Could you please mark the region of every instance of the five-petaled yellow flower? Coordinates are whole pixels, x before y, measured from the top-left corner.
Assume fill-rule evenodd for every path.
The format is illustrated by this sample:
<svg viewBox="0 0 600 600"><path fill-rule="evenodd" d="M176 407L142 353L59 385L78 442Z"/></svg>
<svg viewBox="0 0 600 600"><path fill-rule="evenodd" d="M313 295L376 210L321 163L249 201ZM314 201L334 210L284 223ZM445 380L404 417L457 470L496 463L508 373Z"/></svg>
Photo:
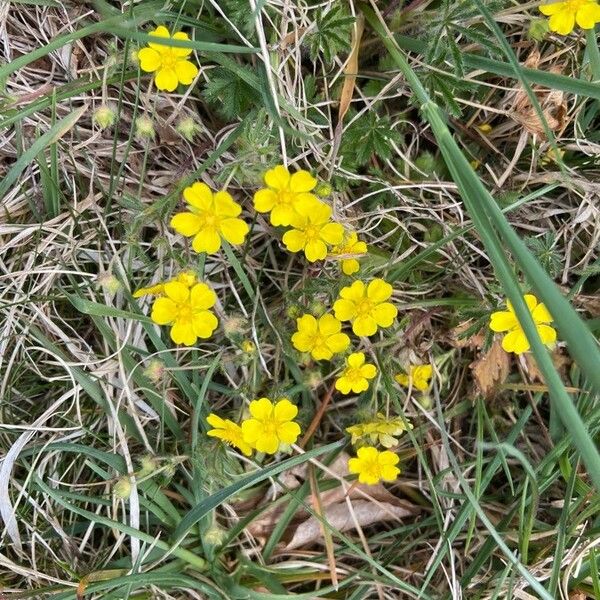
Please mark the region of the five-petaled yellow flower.
<svg viewBox="0 0 600 600"><path fill-rule="evenodd" d="M424 391L428 390L430 381L433 374L433 367L430 363L423 365L410 365L409 374L397 374L394 379L401 385L407 387L413 386L412 387L420 391Z"/></svg>
<svg viewBox="0 0 600 600"><path fill-rule="evenodd" d="M359 393L367 390L369 386L369 380L374 378L377 373L377 369L375 365L369 363L365 363L365 354L362 352L357 352L349 355L346 361L346 367L335 383L335 388L343 394L355 393Z"/></svg>
<svg viewBox="0 0 600 600"><path fill-rule="evenodd" d="M293 335L291 339L294 347L301 352L310 352L313 360L328 360L335 354L343 352L347 349L350 343L350 337L344 333L341 333L341 322L330 313L326 313L317 320L313 315L305 314L297 319L297 330Z"/></svg>
<svg viewBox="0 0 600 600"><path fill-rule="evenodd" d="M316 202L298 205L296 209L297 213L291 220L292 229L288 230L283 236L282 241L290 252L298 252L303 250L308 261L313 262L324 259L327 255L328 245L340 244L343 240L344 230L342 225L331 221L332 209L323 202L317 201Z"/></svg>
<svg viewBox="0 0 600 600"><path fill-rule="evenodd" d="M596 23L600 22L600 6L596 0L568 0L543 4L539 6L539 10L545 15L550 17L548 25L550 30L561 35L567 35L572 32L576 24L583 29L593 29Z"/></svg>
<svg viewBox="0 0 600 600"><path fill-rule="evenodd" d="M396 465L399 461L398 455L388 450L380 451L370 445L357 449L357 457L348 459L348 468L350 473L357 474L359 483L371 485L377 484L382 480L390 482L395 480L400 473L400 469Z"/></svg>
<svg viewBox="0 0 600 600"><path fill-rule="evenodd" d="M186 58L192 53L192 48L175 47L149 41L147 48L141 49L138 53L141 69L146 72L155 72L155 82L158 90L173 92L179 83L187 85L191 84L198 73L198 67ZM189 41L188 35L183 32L177 32L171 37L167 28L163 26L159 26L148 34L157 37L185 41Z"/></svg>
<svg viewBox="0 0 600 600"><path fill-rule="evenodd" d="M174 215L171 221L171 226L180 234L187 237L194 237L192 244L193 249L197 252L215 253L220 249L222 238L234 245L242 244L249 230L247 223L239 218L242 209L240 205L236 203L228 192L224 191L213 193L206 183L196 182L193 185L184 189L183 195L188 204L189 212L184 212Z"/></svg>
<svg viewBox="0 0 600 600"><path fill-rule="evenodd" d="M264 180L267 187L257 191L254 196L254 205L256 210L261 213L270 212L270 221L273 226L289 226L299 207L315 206L314 204L320 202L316 196L310 193L317 185L317 181L308 171L300 170L291 175L285 166L279 165L267 171L264 176Z"/></svg>
<svg viewBox="0 0 600 600"><path fill-rule="evenodd" d="M252 452L252 446L244 441L241 427L235 423L228 419L224 419L213 413L206 418L207 422L215 429L208 430L206 435L220 439L224 442L239 449L245 456L250 456Z"/></svg>
<svg viewBox="0 0 600 600"><path fill-rule="evenodd" d="M266 397L250 402L249 409L251 417L243 421L241 426L244 441L258 451L268 454L275 454L279 449L281 445L287 445L295 443L301 431L300 426L293 420L298 412L298 408L285 397L274 404Z"/></svg>
<svg viewBox="0 0 600 600"><path fill-rule="evenodd" d="M495 332L507 332L502 341L502 348L507 352L512 352L516 354L521 354L530 350L530 344L517 318L512 305L509 300L506 300L507 310L492 313L490 321L490 329ZM548 324L553 322L553 318L543 303L539 303L536 297L531 294L525 294L524 299L530 312L536 327L538 333L543 343L547 345L551 345L555 342L557 337L556 330Z"/></svg>
<svg viewBox="0 0 600 600"><path fill-rule="evenodd" d="M138 298L149 295L164 295L164 287L166 283L173 281L177 281L184 284L189 288L198 282L196 275L193 271L183 271L174 278L165 282L160 282L156 284L136 290L133 294L133 298Z"/></svg>
<svg viewBox="0 0 600 600"><path fill-rule="evenodd" d="M204 283L198 283L190 288L177 280L164 284L164 296L157 298L153 304L151 317L154 322L160 325L171 325L170 337L175 343L190 346L194 344L198 338L206 339L210 337L218 325L217 317L209 310L216 303L216 294Z"/></svg>
<svg viewBox="0 0 600 600"><path fill-rule="evenodd" d="M333 306L335 317L341 321L352 321L352 331L358 336L370 336L376 333L378 327L387 327L391 326L398 313L396 306L386 301L391 297L393 289L390 284L381 279L374 279L367 285L361 281L355 281L351 286L345 287L340 291L340 296Z"/></svg>
<svg viewBox="0 0 600 600"><path fill-rule="evenodd" d="M346 430L351 436L351 443L354 445L359 445L379 443L386 448L390 448L398 444L398 437L408 429L413 429L412 424L405 419L404 420L398 417L390 418L381 413L377 413L374 420L356 424L346 428Z"/></svg>
<svg viewBox="0 0 600 600"><path fill-rule="evenodd" d="M340 256L340 259L343 273L347 275L351 275L358 272L360 268L359 261L352 255L364 255L367 251L367 245L364 241L358 240L357 232L350 232L346 234L342 243L332 249L331 254L335 256Z"/></svg>

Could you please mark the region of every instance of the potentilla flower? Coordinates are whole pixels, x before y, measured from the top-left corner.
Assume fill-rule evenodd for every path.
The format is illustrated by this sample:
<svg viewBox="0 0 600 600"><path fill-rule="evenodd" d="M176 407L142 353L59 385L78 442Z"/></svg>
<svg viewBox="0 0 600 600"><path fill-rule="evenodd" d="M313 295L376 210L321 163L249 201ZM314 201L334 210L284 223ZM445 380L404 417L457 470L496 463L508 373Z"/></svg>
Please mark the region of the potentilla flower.
<svg viewBox="0 0 600 600"><path fill-rule="evenodd" d="M341 323L332 314L328 313L317 319L309 314L305 314L297 319L297 330L293 335L291 339L294 347L301 352L309 352L314 360L328 360L335 354L343 352L347 349L350 343L350 337L344 333L341 333Z"/></svg>
<svg viewBox="0 0 600 600"><path fill-rule="evenodd" d="M206 435L220 439L224 442L239 449L245 456L250 456L252 452L252 446L244 441L241 427L229 419L224 419L213 413L211 413L205 420L214 428L208 431Z"/></svg>
<svg viewBox="0 0 600 600"><path fill-rule="evenodd" d="M133 294L133 298L138 298L149 295L164 295L164 285L170 281L177 281L185 285L189 288L198 282L196 275L193 271L183 271L174 278L165 282L160 282L156 284L136 290Z"/></svg>
<svg viewBox="0 0 600 600"><path fill-rule="evenodd" d="M264 176L264 182L268 186L257 191L254 196L254 206L257 211L263 213L270 212L270 221L273 226L289 226L299 207L311 206L321 201L311 192L317 184L317 180L307 171L300 170L291 175L285 166L279 165L267 171Z"/></svg>
<svg viewBox="0 0 600 600"><path fill-rule="evenodd" d="M275 454L282 445L289 445L295 443L301 431L300 427L294 420L299 410L285 397L274 404L267 398L261 398L251 402L249 406L250 418L243 421L241 427L244 441L258 451L268 454Z"/></svg>
<svg viewBox="0 0 600 600"><path fill-rule="evenodd" d="M335 256L340 256L340 259L343 273L347 275L351 275L358 272L360 268L359 261L352 256L354 255L358 256L363 255L367 252L367 244L363 241L359 241L356 232L347 232L342 243L331 250L331 254Z"/></svg>
<svg viewBox="0 0 600 600"><path fill-rule="evenodd" d="M349 459L348 464L349 473L358 474L358 483L370 485L376 485L382 480L390 482L395 480L400 473L400 469L395 466L399 461L399 456L388 450L380 451L370 445L357 449L357 457Z"/></svg>
<svg viewBox="0 0 600 600"><path fill-rule="evenodd" d="M370 445L378 443L384 447L389 448L398 445L398 437L408 429L414 429L411 423L398 417L390 418L381 413L377 413L373 420L356 424L346 428L346 430L351 436L351 443L356 446L365 444Z"/></svg>
<svg viewBox="0 0 600 600"><path fill-rule="evenodd" d="M335 317L341 321L351 321L353 332L358 336L370 336L376 333L378 327L387 327L391 326L398 312L395 306L387 301L391 296L394 288L382 279L374 279L367 285L361 281L356 281L350 286L344 287L340 292L339 298L333 305Z"/></svg>
<svg viewBox="0 0 600 600"><path fill-rule="evenodd" d="M248 224L238 217L242 210L240 205L234 201L231 195L227 191L212 192L208 185L196 181L193 185L184 189L183 195L188 204L189 212L178 213L171 219L171 226L180 234L187 237L194 237L192 244L193 249L197 252L215 253L220 249L222 238L234 245L242 244L249 230Z"/></svg>
<svg viewBox="0 0 600 600"><path fill-rule="evenodd" d="M395 376L395 380L401 385L405 387L411 386L420 391L427 391L433 374L433 367L430 363L423 365L410 365L409 374L400 373Z"/></svg>
<svg viewBox="0 0 600 600"><path fill-rule="evenodd" d="M511 303L508 299L506 302L507 310L492 313L490 321L490 329L495 332L507 332L502 339L502 348L507 352L512 352L516 354L521 354L530 350L530 344L518 320ZM524 299L530 312L536 327L538 333L543 343L547 345L551 345L556 341L557 335L556 330L548 324L553 322L553 318L543 303L539 303L536 297L531 294L525 294Z"/></svg>
<svg viewBox="0 0 600 600"><path fill-rule="evenodd" d="M539 10L545 15L550 17L548 24L551 31L563 35L567 35L572 32L576 24L583 29L593 29L596 23L600 22L600 6L596 0L568 0L561 2L554 2L540 5Z"/></svg>
<svg viewBox="0 0 600 600"><path fill-rule="evenodd" d="M308 261L313 262L324 259L327 255L328 245L340 244L343 240L344 230L342 225L331 221L332 209L322 202L318 201L312 204L297 205L297 214L291 220L292 229L284 234L282 240L290 252L296 252L303 251Z"/></svg>
<svg viewBox="0 0 600 600"><path fill-rule="evenodd" d="M365 354L362 352L357 352L349 355L346 361L346 367L335 383L335 388L343 394L355 393L359 393L367 390L369 386L369 380L374 378L377 373L377 369L375 365L369 363L365 363Z"/></svg>
<svg viewBox="0 0 600 600"><path fill-rule="evenodd" d="M156 85L159 90L173 92L179 84L190 85L198 73L198 67L186 58L193 52L191 48L174 47L150 41L147 48L143 48L138 53L138 58L140 62L140 66L143 71L156 73L155 78ZM167 28L159 25L154 31L149 32L149 35L167 39L189 41L188 35L183 32L177 32L171 37Z"/></svg>
<svg viewBox="0 0 600 600"><path fill-rule="evenodd" d="M198 283L190 288L177 281L164 284L164 296L156 299L153 304L151 317L154 322L160 325L171 325L170 337L175 343L190 346L194 344L198 338L205 339L210 337L218 325L218 318L209 310L216 303L216 293L204 283Z"/></svg>

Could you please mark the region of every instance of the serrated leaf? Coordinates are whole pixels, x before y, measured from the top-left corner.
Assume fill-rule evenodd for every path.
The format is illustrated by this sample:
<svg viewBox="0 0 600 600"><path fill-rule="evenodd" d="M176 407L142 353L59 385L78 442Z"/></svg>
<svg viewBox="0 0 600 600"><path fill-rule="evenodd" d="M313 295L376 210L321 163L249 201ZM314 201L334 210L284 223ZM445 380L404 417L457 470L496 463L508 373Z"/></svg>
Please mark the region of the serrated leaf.
<svg viewBox="0 0 600 600"><path fill-rule="evenodd" d="M208 102L216 108L225 118L230 119L246 114L249 110L260 103L260 96L257 90L251 86L238 74L224 68L216 68L211 73L211 78L204 91L204 95ZM238 67L243 71L249 71L248 67Z"/></svg>
<svg viewBox="0 0 600 600"><path fill-rule="evenodd" d="M353 16L347 14L343 8L338 4L328 11L319 10L315 16L316 26L315 31L307 36L307 41L309 48L311 59L316 60L321 55L325 63L331 63L339 52L348 50L350 47L351 31L350 30L355 20Z"/></svg>

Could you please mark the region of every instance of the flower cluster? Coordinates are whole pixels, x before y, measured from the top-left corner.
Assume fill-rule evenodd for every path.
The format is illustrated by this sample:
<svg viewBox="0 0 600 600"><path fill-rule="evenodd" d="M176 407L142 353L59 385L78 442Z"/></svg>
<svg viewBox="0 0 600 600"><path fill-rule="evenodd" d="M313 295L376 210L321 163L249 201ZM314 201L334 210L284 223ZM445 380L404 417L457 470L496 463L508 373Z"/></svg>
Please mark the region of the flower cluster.
<svg viewBox="0 0 600 600"><path fill-rule="evenodd" d="M411 365L408 374L397 374L394 378L399 384L405 387L411 387L419 391L424 392L428 390L433 373L433 367L430 363L423 365Z"/></svg>
<svg viewBox="0 0 600 600"><path fill-rule="evenodd" d="M576 24L583 29L593 29L600 20L600 6L597 0L568 0L541 4L538 9L546 16L549 16L548 26L550 30L561 35L567 35L572 32Z"/></svg>
<svg viewBox="0 0 600 600"><path fill-rule="evenodd" d="M207 417L207 422L214 428L207 432L208 435L220 439L224 442L239 449L245 456L250 456L253 450L267 454L274 454L284 447L295 443L301 432L300 427L294 420L298 412L297 407L285 398L274 403L266 397L251 401L249 407L250 417L242 421L241 426L227 419L222 418L212 413Z"/></svg>
<svg viewBox="0 0 600 600"><path fill-rule="evenodd" d="M385 448L390 448L398 444L398 437L408 429L414 428L407 420L399 418L387 418L381 413L377 413L373 420L346 427L346 431L351 435L351 443L356 446L359 446L378 443Z"/></svg>

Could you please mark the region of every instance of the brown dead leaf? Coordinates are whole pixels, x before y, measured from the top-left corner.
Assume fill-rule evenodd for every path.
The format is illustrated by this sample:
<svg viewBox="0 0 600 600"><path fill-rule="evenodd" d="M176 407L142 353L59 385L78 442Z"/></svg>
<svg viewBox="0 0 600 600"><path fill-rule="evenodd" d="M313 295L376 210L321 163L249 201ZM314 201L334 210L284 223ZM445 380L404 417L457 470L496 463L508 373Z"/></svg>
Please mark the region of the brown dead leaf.
<svg viewBox="0 0 600 600"><path fill-rule="evenodd" d="M532 90L539 103L548 128L554 132L562 130L566 125L567 106L564 92L557 90L550 90L541 86L532 86ZM512 119L521 125L529 133L545 138L545 130L543 122L525 90L521 87L516 90L510 115ZM535 69L539 66L540 54L537 49L532 52L524 63L524 67ZM562 74L563 69L559 66L554 65L549 69L549 73Z"/></svg>
<svg viewBox="0 0 600 600"><path fill-rule="evenodd" d="M376 504L366 500L354 500L352 503L353 517L346 502L341 502L328 507L324 511L323 517L331 527L343 532L355 529L357 524L362 528L379 522L396 521L412 515L411 511L391 504L385 503ZM297 527L292 537L283 550L287 551L322 542L321 522L314 517L310 517Z"/></svg>
<svg viewBox="0 0 600 600"><path fill-rule="evenodd" d="M506 380L510 371L510 357L502 348L499 340L495 340L488 351L470 365L476 387L481 394L486 397L492 396L495 389Z"/></svg>
<svg viewBox="0 0 600 600"><path fill-rule="evenodd" d="M358 65L359 49L364 27L364 16L360 12L354 26L352 33L351 51L344 69L344 81L340 97L338 117L338 126L342 123L345 116L350 106L353 94L356 79L358 71Z"/></svg>
<svg viewBox="0 0 600 600"><path fill-rule="evenodd" d="M584 592L576 590L569 593L569 600L587 600L588 597Z"/></svg>
<svg viewBox="0 0 600 600"><path fill-rule="evenodd" d="M465 332L472 326L472 320L461 323L450 331L450 336L449 343L455 348L479 349L483 346L484 340L484 335L480 332L469 336L463 337Z"/></svg>
<svg viewBox="0 0 600 600"><path fill-rule="evenodd" d="M524 358L527 372L531 381L536 382L545 383L544 378L538 366L534 356L530 353L525 353ZM570 364L571 361L569 357L561 352L559 348L556 348L552 353L552 361L557 371L564 377L566 371L566 367Z"/></svg>

